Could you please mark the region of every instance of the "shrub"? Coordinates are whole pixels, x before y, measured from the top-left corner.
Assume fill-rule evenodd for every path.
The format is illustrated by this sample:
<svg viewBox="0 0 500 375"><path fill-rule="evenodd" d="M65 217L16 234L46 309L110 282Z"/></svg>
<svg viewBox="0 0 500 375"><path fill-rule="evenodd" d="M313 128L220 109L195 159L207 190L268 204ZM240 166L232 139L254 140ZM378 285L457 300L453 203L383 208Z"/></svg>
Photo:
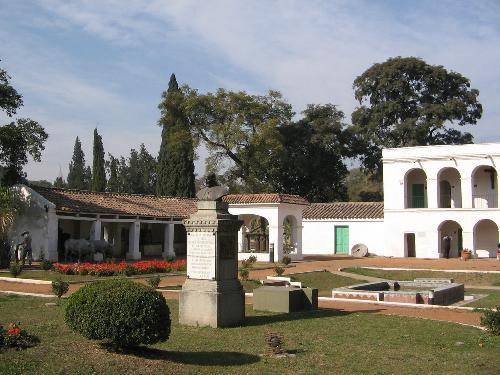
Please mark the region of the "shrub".
<svg viewBox="0 0 500 375"><path fill-rule="evenodd" d="M12 263L10 266L9 270L11 275L14 277L18 277L21 274L22 270L22 265L19 263Z"/></svg>
<svg viewBox="0 0 500 375"><path fill-rule="evenodd" d="M275 271L276 276L280 276L284 273L285 269L280 265L276 265L274 268L274 273Z"/></svg>
<svg viewBox="0 0 500 375"><path fill-rule="evenodd" d="M40 267L44 270L48 270L52 269L53 263L47 260L46 261L44 250L43 252L43 248L41 252L39 257Z"/></svg>
<svg viewBox="0 0 500 375"><path fill-rule="evenodd" d="M68 298L65 311L65 320L69 327L89 339L96 340L104 340L116 347L132 347L141 344L151 344L168 340L171 325L170 312L164 297L158 292L144 285L138 284L128 280L105 280L86 285L74 293Z"/></svg>
<svg viewBox="0 0 500 375"><path fill-rule="evenodd" d="M0 325L0 348L13 348L19 350L28 348L37 345L40 341L38 337L34 335L30 334L25 330L20 328L17 324L13 323L9 323L9 327L6 331Z"/></svg>
<svg viewBox="0 0 500 375"><path fill-rule="evenodd" d="M130 276L138 274L148 274L162 272L180 271L186 269L186 260L179 260L172 262L166 261L152 260L150 261L139 261L128 263L123 261L119 263L114 262L92 263L81 263L65 264L55 263L53 267L56 272L64 274L73 274L99 276L110 276L123 275Z"/></svg>
<svg viewBox="0 0 500 375"><path fill-rule="evenodd" d="M69 288L69 284L61 279L59 278L53 281L52 282L52 289L53 293L57 296L59 301L60 301L61 297L68 292Z"/></svg>
<svg viewBox="0 0 500 375"><path fill-rule="evenodd" d="M288 256L283 256L282 261L283 264L285 265L289 265L291 262L292 261L290 257Z"/></svg>
<svg viewBox="0 0 500 375"><path fill-rule="evenodd" d="M244 268L248 268L252 267L253 263L248 260L242 260L241 263L241 267Z"/></svg>
<svg viewBox="0 0 500 375"><path fill-rule="evenodd" d="M247 260L248 262L252 264L256 263L257 259L258 258L254 255L251 255Z"/></svg>
<svg viewBox="0 0 500 375"><path fill-rule="evenodd" d="M475 310L483 313L480 319L481 325L485 327L487 331L493 335L500 335L500 306L496 306L496 308L492 309L486 309L484 308L478 309Z"/></svg>
<svg viewBox="0 0 500 375"><path fill-rule="evenodd" d="M248 280L249 274L249 269L245 267L243 267L239 269L239 275L241 279L245 281Z"/></svg>
<svg viewBox="0 0 500 375"><path fill-rule="evenodd" d="M157 289L159 285L161 280L159 276L154 276L150 278L149 277L148 282L153 289Z"/></svg>

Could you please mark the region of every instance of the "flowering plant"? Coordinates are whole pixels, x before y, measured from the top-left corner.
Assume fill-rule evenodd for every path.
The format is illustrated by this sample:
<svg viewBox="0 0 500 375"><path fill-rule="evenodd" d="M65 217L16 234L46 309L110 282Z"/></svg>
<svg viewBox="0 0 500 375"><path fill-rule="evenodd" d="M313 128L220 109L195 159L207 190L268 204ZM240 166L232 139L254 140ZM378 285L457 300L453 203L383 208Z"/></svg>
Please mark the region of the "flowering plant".
<svg viewBox="0 0 500 375"><path fill-rule="evenodd" d="M160 273L185 270L186 266L186 260L167 261L159 260L151 260L149 261L139 261L128 263L124 261L117 263L77 263L67 264L55 263L53 270L62 274L67 274L101 276L105 276L126 275Z"/></svg>
<svg viewBox="0 0 500 375"><path fill-rule="evenodd" d="M20 328L18 324L11 322L8 326L7 330L0 326L0 348L14 348L18 350L28 348L37 345L39 341L38 337L28 333L26 330Z"/></svg>

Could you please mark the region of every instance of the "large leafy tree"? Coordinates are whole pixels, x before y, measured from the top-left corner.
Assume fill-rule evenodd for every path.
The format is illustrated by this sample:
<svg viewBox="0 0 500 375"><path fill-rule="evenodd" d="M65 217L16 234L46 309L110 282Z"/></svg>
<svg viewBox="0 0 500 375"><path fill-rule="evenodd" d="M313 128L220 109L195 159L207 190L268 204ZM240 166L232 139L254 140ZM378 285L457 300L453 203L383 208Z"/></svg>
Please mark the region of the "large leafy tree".
<svg viewBox="0 0 500 375"><path fill-rule="evenodd" d="M162 127L162 140L158 159L157 192L158 195L165 195L187 197L194 197L195 193L194 158L195 157L194 150L193 139L191 135L189 125L184 110L184 94L178 85L175 75L173 73L170 78L168 89L162 95L162 101L159 106L161 117L158 124Z"/></svg>
<svg viewBox="0 0 500 375"><path fill-rule="evenodd" d="M69 170L67 178L67 183L69 188L74 189L78 189L82 190L87 189L89 185L88 177L88 172L85 166L85 158L81 143L78 137L76 137L72 159L69 165Z"/></svg>
<svg viewBox="0 0 500 375"><path fill-rule="evenodd" d="M353 156L353 136L343 121L345 115L333 105L309 105L303 113L303 118L297 121L283 126L279 129L282 136L283 149L277 162L278 166L273 189L278 192L298 194L307 197L310 201L319 202L343 200L347 199L346 188L344 181L348 172L345 163L346 158Z"/></svg>
<svg viewBox="0 0 500 375"><path fill-rule="evenodd" d="M280 166L277 158L283 148L282 139L279 127L289 123L294 115L291 106L284 100L279 92L271 91L266 95L250 95L244 92L233 92L220 89L214 93L200 94L195 90L186 89L185 111L192 133L196 140L204 143L210 153L207 163L209 172L221 169L227 171L221 180L235 190L247 192L260 192L273 191L277 170Z"/></svg>
<svg viewBox="0 0 500 375"><path fill-rule="evenodd" d="M34 161L41 161L41 154L44 149L44 144L48 137L43 127L37 122L28 118L21 118L0 127L0 181L3 186L9 186L22 181L26 178L23 168L28 163L28 154ZM8 117L12 117L23 104L22 97L10 83L10 77L5 70L0 69L0 110L4 111Z"/></svg>
<svg viewBox="0 0 500 375"><path fill-rule="evenodd" d="M470 87L469 79L456 72L449 71L442 66L430 65L421 59L413 57L394 57L385 62L375 64L354 80L353 86L355 97L361 105L352 113L352 122L358 135L364 143L364 151L361 158L363 166L381 176L381 148L386 147L398 147L420 145L451 144L471 143L473 138L470 133L459 131L458 126L474 125L482 114L482 107L478 100L479 91Z"/></svg>
<svg viewBox="0 0 500 375"><path fill-rule="evenodd" d="M106 185L105 163L104 156L104 151L102 139L101 135L99 135L97 129L94 129L93 152L93 160L92 175L91 190L99 192L105 191Z"/></svg>

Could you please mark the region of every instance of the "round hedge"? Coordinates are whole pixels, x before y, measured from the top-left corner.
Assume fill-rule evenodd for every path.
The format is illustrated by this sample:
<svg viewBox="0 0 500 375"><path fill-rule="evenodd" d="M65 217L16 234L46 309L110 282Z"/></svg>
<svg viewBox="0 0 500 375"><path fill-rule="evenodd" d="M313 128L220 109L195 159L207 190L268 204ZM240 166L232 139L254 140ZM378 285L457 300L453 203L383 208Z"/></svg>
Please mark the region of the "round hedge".
<svg viewBox="0 0 500 375"><path fill-rule="evenodd" d="M110 341L114 345L120 347L129 347L141 344L152 344L169 339L171 322L169 309L163 296L151 288L128 280L105 280L86 285L70 296L67 301L65 311L65 320L69 327L89 339Z"/></svg>

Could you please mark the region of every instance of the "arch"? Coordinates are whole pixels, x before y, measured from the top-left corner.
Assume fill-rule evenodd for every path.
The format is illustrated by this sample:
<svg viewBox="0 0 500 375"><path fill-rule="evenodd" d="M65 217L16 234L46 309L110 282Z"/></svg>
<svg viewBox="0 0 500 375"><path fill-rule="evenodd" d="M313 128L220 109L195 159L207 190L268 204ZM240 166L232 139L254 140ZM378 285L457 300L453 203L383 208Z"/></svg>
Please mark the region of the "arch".
<svg viewBox="0 0 500 375"><path fill-rule="evenodd" d="M451 220L446 220L441 223L438 227L438 246L440 257L446 258L450 258L459 257L462 249L462 228L460 224L455 221Z"/></svg>
<svg viewBox="0 0 500 375"><path fill-rule="evenodd" d="M438 208L462 208L461 180L461 176L459 172L456 168L450 167L445 167L438 172L437 179L438 183L437 188Z"/></svg>
<svg viewBox="0 0 500 375"><path fill-rule="evenodd" d="M405 195L405 208L427 208L427 176L424 170L420 168L409 169L405 175L404 181Z"/></svg>
<svg viewBox="0 0 500 375"><path fill-rule="evenodd" d="M498 175L496 170L493 166L487 165L480 165L474 169L471 176L472 192L472 202L473 208L498 208Z"/></svg>
<svg viewBox="0 0 500 375"><path fill-rule="evenodd" d="M489 257L496 257L496 252L497 246L499 242L499 234L498 225L493 221L489 219L484 219L477 222L474 227L473 232L473 236L474 250L476 254L480 257L485 257L487 252Z"/></svg>
<svg viewBox="0 0 500 375"><path fill-rule="evenodd" d="M241 236L240 252L249 253L264 253L269 252L269 222L265 217L252 214L243 214L238 216L244 223L240 230Z"/></svg>
<svg viewBox="0 0 500 375"><path fill-rule="evenodd" d="M284 218L283 223L283 255L293 254L297 252L297 237L298 239L297 233L298 227L296 218L292 215L289 215Z"/></svg>

